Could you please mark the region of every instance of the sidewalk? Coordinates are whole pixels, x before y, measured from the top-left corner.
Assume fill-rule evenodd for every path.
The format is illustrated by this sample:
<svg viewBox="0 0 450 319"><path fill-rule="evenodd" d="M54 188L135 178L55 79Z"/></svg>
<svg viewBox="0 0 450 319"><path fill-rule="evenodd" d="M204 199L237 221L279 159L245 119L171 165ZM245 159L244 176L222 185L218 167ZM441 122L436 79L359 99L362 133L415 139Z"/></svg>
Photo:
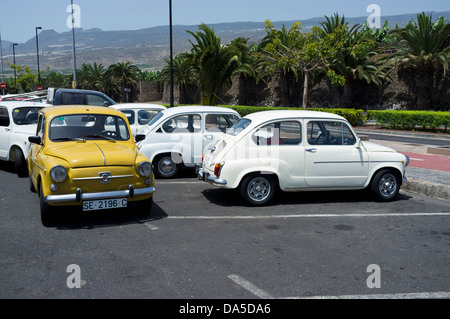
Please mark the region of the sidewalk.
<svg viewBox="0 0 450 319"><path fill-rule="evenodd" d="M369 139L369 141L378 144L387 146L410 157L410 163L406 170L406 176L408 180L405 184L403 184L401 190L409 192L416 193L430 197L448 201L450 200L450 156L446 155L439 155L435 154L436 145L405 143L400 142L375 139ZM358 127L354 129L361 136L369 133L387 135L395 135L413 137L417 137L447 141L450 147L450 135L448 134L396 131ZM448 153L446 149L444 153Z"/></svg>

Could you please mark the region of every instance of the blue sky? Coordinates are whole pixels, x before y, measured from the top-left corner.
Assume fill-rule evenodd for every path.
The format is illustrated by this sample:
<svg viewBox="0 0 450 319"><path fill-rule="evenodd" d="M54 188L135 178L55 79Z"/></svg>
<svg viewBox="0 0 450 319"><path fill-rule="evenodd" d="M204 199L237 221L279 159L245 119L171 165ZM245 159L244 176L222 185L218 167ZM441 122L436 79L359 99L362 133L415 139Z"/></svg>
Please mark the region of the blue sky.
<svg viewBox="0 0 450 319"><path fill-rule="evenodd" d="M250 21L261 22L267 19L274 21L289 20L300 20L316 17L331 16L335 11L348 17L368 16L367 10L368 4L377 4L381 9L381 17L386 16L405 13L415 13L423 11L450 11L450 0L369 0L322 0L316 1L304 0L172 0L173 24L189 25L206 24L225 22ZM98 28L105 30L131 30L157 26L169 25L169 0L74 0L74 4L79 5L81 12L81 25L82 29ZM66 21L70 13L65 10L70 4L70 0L0 0L0 28L2 39L17 42L24 42L35 36L35 26L41 26L44 30L52 29L58 32L69 31Z"/></svg>

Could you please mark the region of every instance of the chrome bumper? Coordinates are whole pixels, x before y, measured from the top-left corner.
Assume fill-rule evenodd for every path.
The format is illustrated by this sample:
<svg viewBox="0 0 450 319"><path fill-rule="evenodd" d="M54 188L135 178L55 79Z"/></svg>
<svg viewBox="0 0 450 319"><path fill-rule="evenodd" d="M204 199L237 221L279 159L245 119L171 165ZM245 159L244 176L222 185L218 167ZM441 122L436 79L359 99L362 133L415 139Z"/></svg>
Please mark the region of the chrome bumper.
<svg viewBox="0 0 450 319"><path fill-rule="evenodd" d="M75 201L79 203L83 201L94 200L112 199L119 198L132 198L135 196L153 194L155 191L155 187L142 188L138 189L134 189L133 185L130 185L128 190L114 191L105 192L89 193L82 193L80 188L77 189L75 194L53 195L49 195L45 197L44 201L51 203L70 202Z"/></svg>
<svg viewBox="0 0 450 319"><path fill-rule="evenodd" d="M208 182L214 185L222 186L227 184L227 181L224 179L217 178L210 175L210 173L206 172L201 168L200 167L196 167L197 175L199 180L203 180L204 182Z"/></svg>

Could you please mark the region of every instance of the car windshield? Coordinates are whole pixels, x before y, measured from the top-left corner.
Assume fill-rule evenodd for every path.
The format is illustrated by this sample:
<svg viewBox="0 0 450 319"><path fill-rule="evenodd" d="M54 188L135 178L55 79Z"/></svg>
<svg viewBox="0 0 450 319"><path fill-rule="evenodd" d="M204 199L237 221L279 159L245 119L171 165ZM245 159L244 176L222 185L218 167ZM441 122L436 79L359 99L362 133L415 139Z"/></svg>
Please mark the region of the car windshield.
<svg viewBox="0 0 450 319"><path fill-rule="evenodd" d="M129 139L130 135L126 121L122 117L105 114L72 114L68 115L60 115L51 120L49 128L49 139L55 142L81 140L105 140L124 141Z"/></svg>
<svg viewBox="0 0 450 319"><path fill-rule="evenodd" d="M14 123L18 125L23 125L36 124L37 122L39 111L44 107L37 107L33 106L31 107L18 107L14 109L13 110L12 114Z"/></svg>
<svg viewBox="0 0 450 319"><path fill-rule="evenodd" d="M147 124L150 126L157 122L164 114L161 112L160 112L156 114L157 115L153 117L153 119Z"/></svg>
<svg viewBox="0 0 450 319"><path fill-rule="evenodd" d="M228 134L234 136L238 135L241 132L250 125L251 121L251 120L243 118L236 123L228 130L226 134Z"/></svg>

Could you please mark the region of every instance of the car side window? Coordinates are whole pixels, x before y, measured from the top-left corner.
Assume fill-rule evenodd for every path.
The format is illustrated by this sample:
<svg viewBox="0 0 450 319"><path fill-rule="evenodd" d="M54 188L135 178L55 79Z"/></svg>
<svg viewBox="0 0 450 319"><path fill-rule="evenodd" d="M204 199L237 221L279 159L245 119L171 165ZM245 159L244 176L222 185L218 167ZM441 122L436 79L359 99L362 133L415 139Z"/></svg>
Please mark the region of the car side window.
<svg viewBox="0 0 450 319"><path fill-rule="evenodd" d="M86 102L88 105L101 106L105 106L105 102L106 102L104 98L100 96L92 94L86 94Z"/></svg>
<svg viewBox="0 0 450 319"><path fill-rule="evenodd" d="M130 125L133 125L135 122L135 114L134 110L121 110L121 112L123 112L126 116Z"/></svg>
<svg viewBox="0 0 450 319"><path fill-rule="evenodd" d="M145 125L149 123L156 115L158 113L157 111L147 110L139 110L138 113L138 124L141 125Z"/></svg>
<svg viewBox="0 0 450 319"><path fill-rule="evenodd" d="M41 115L39 115L38 119L38 123L37 127L36 136L38 136L40 137L42 141L44 141L45 131L45 116Z"/></svg>
<svg viewBox="0 0 450 319"><path fill-rule="evenodd" d="M5 107L0 107L0 126L4 127L8 127L10 124L10 120L8 112L8 109Z"/></svg>
<svg viewBox="0 0 450 319"><path fill-rule="evenodd" d="M167 133L177 132L178 133L193 133L201 131L201 119L200 115L195 115L191 114L189 115L183 115L172 118L167 121L162 125L162 129Z"/></svg>
<svg viewBox="0 0 450 319"><path fill-rule="evenodd" d="M208 114L205 118L205 130L217 131L226 132L226 130L234 125L239 119L238 117L234 115L224 114Z"/></svg>
<svg viewBox="0 0 450 319"><path fill-rule="evenodd" d="M281 121L279 122L271 123L262 127L256 131L253 135L253 139L257 145L297 145L301 143L301 124L296 121Z"/></svg>
<svg viewBox="0 0 450 319"><path fill-rule="evenodd" d="M335 121L310 121L307 125L308 144L313 145L353 145L356 143L356 139L352 132L346 123Z"/></svg>
<svg viewBox="0 0 450 319"><path fill-rule="evenodd" d="M66 105L83 105L84 103L84 96L82 93L62 92L61 95L61 104Z"/></svg>

